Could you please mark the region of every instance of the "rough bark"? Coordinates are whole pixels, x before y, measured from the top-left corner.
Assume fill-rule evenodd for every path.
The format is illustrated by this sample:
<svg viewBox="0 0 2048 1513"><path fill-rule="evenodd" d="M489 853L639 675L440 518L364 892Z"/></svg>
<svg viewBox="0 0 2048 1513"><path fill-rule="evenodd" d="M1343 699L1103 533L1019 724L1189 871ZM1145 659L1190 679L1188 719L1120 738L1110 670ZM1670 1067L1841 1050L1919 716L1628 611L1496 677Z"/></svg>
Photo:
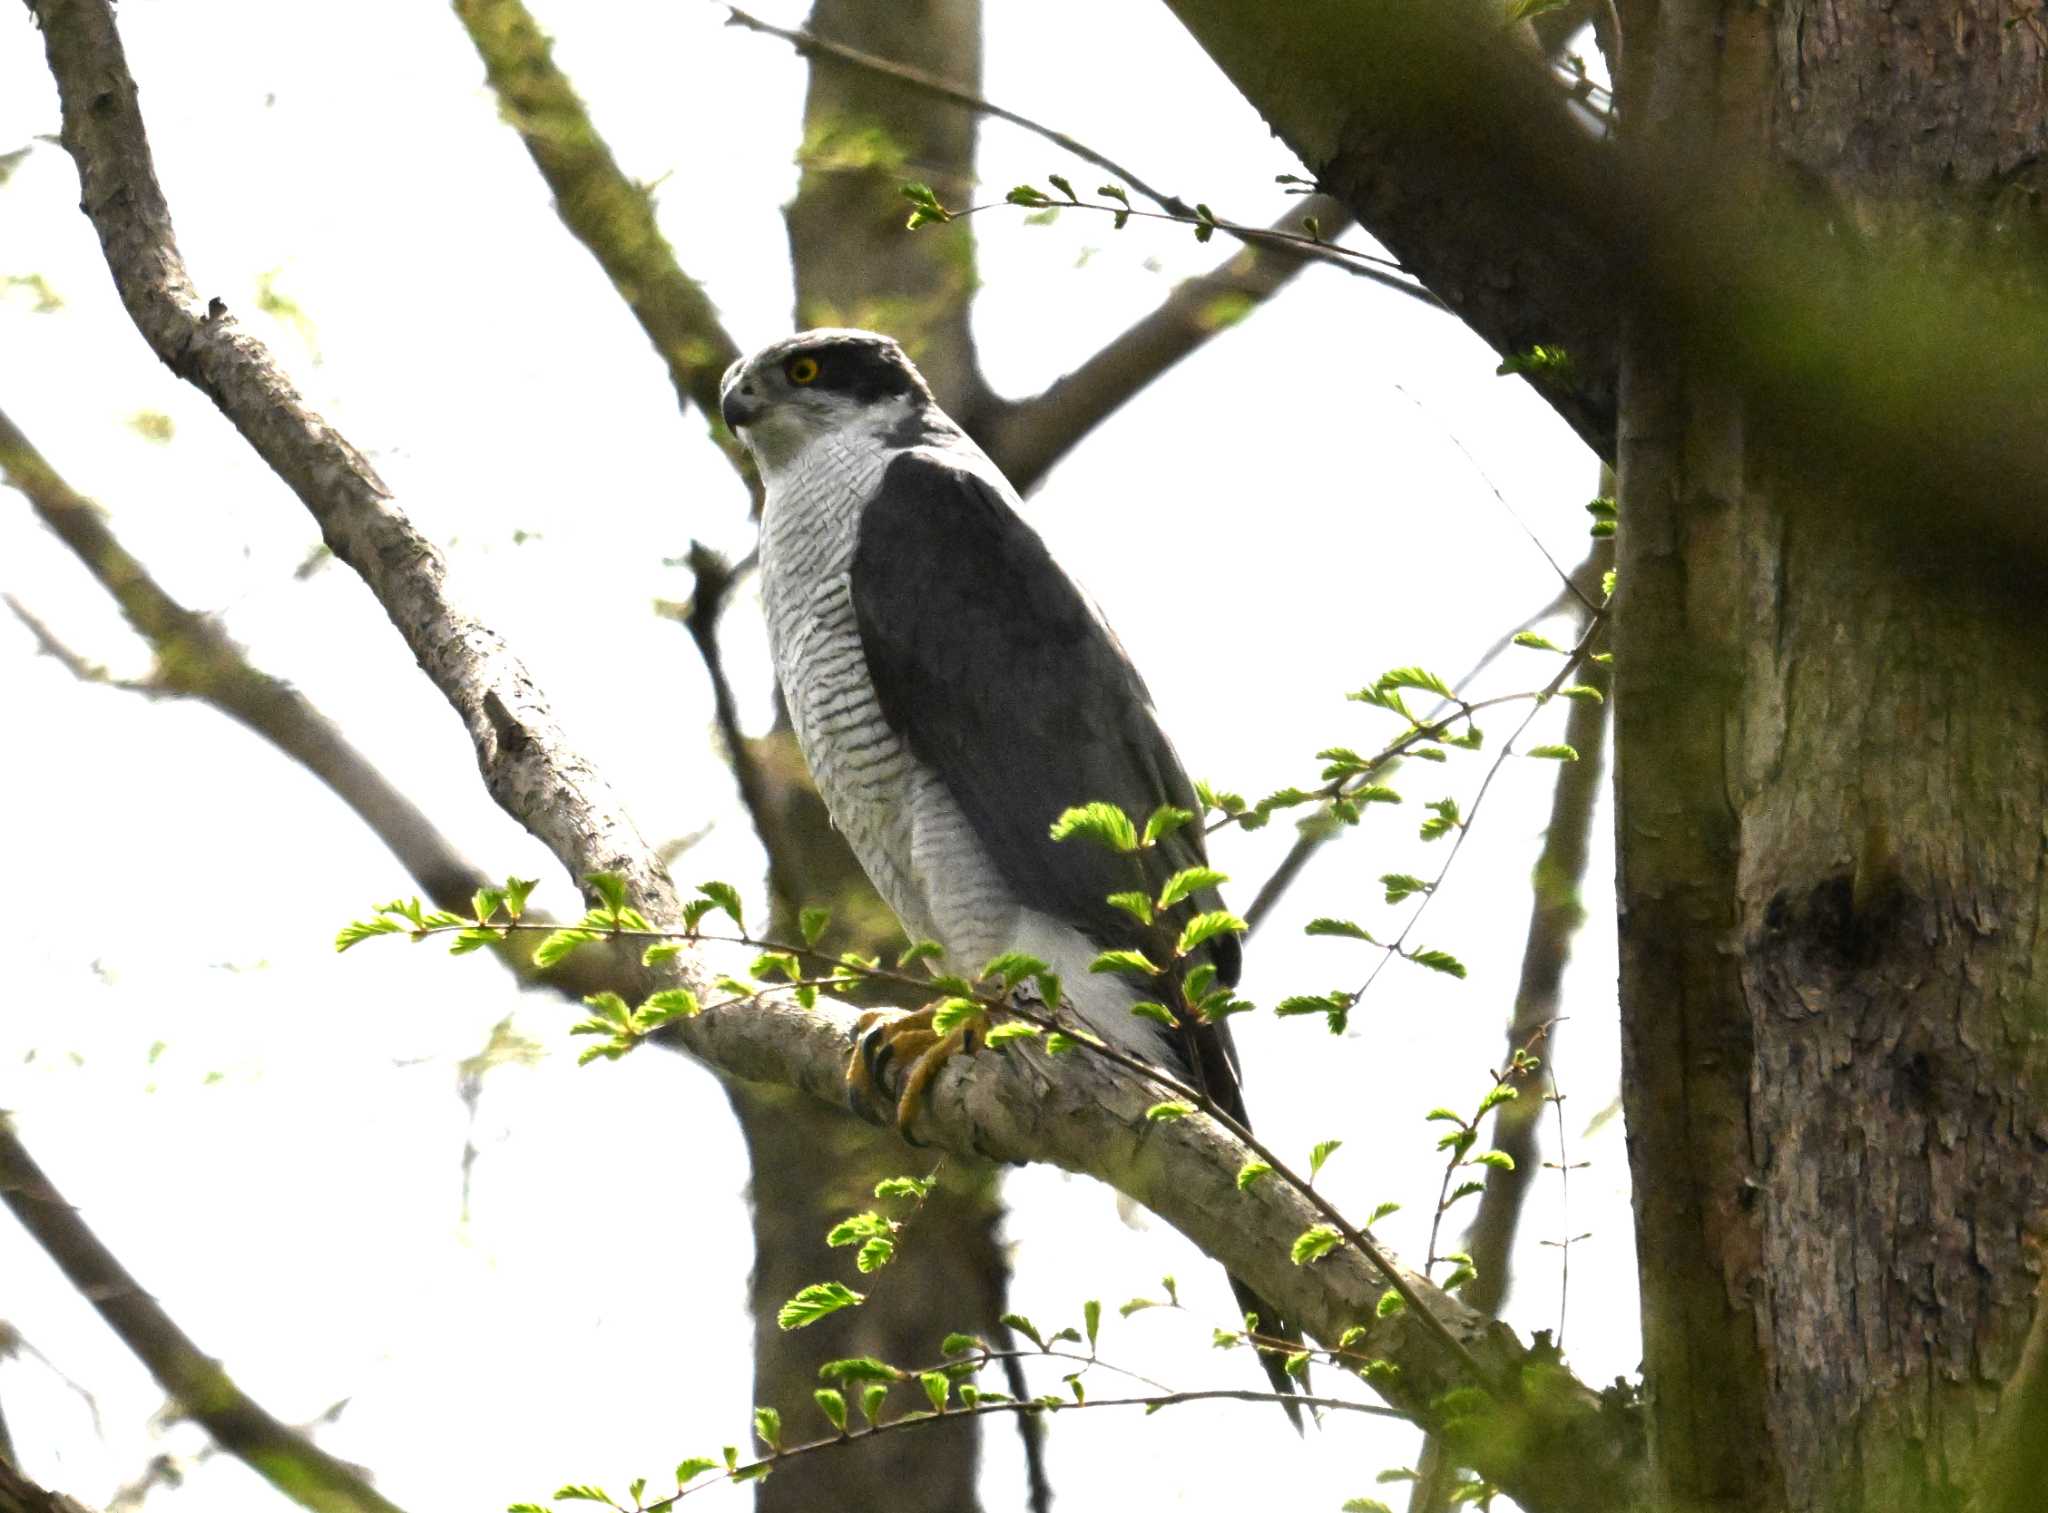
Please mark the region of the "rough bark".
<svg viewBox="0 0 2048 1513"><path fill-rule="evenodd" d="M1671 1510L1926 1510L1958 1507L2031 1318L2048 1202L2043 1006L2032 976L2041 941L2047 709L2036 652L1974 585L1907 562L1855 498L1876 485L1845 464L1830 482L1755 389L1741 394L1706 353L1635 313L1623 342L1617 701L1625 1086L1636 1194L1655 1481ZM2042 37L1977 3L1760 11L1710 0L1627 8L1623 118L1654 160L1755 190L1788 165L1884 247L1906 246L1960 280L1986 278L1984 258L2038 241L2039 213L2007 192L2037 175L2043 125ZM1959 477L1921 502L1932 519L1968 491ZM2008 290L2031 277L2016 257L2002 268Z"/></svg>
<svg viewBox="0 0 2048 1513"><path fill-rule="evenodd" d="M1330 194L1345 202L1363 226L1495 350L1506 357L1543 345L1571 353L1571 368L1531 380L1598 455L1612 456L1618 323L1616 249L1583 207L1609 198L1610 163L1563 107L1565 94L1536 55L1505 45L1496 13L1461 0L1411 0L1361 7L1344 0L1306 0L1289 8L1286 26L1275 26L1263 10L1226 0L1168 0L1170 9Z"/></svg>

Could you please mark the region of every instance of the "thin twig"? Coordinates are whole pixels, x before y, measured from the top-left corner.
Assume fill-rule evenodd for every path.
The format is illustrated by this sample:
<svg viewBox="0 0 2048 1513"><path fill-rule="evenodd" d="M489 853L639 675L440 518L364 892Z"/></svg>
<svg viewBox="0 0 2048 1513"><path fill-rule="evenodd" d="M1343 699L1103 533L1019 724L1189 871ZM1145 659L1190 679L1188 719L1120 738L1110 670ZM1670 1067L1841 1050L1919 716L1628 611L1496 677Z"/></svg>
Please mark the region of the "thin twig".
<svg viewBox="0 0 2048 1513"><path fill-rule="evenodd" d="M1282 862L1260 887L1244 916L1253 931L1266 919L1318 850L1335 836L1351 828L1339 824L1325 812L1301 823L1300 832ZM1462 689L1477 679L1495 660L1514 644L1514 638L1569 607L1575 596L1562 589L1539 610L1523 617L1485 649L1470 668L1451 686ZM1422 724L1437 723L1454 709L1454 701L1442 700L1427 713ZM1394 766L1378 770L1381 776L1391 775ZM1578 572L1587 571L1584 563Z"/></svg>
<svg viewBox="0 0 2048 1513"><path fill-rule="evenodd" d="M196 1346L102 1244L35 1163L8 1120L0 1116L0 1199L130 1350L143 1362L161 1387L222 1446L293 1501L318 1513L401 1513L397 1506L376 1491L358 1470L324 1451L251 1400L217 1363Z"/></svg>
<svg viewBox="0 0 2048 1513"><path fill-rule="evenodd" d="M1193 206L1178 197L1157 189L1130 169L1063 132L993 102L975 92L936 77L920 69L826 39L808 31L778 27L736 7L726 6L729 16L727 24L782 39L806 57L827 59L896 81L918 91L975 112L1009 122L1048 141L1068 153L1120 179L1171 214L1193 215Z"/></svg>
<svg viewBox="0 0 2048 1513"><path fill-rule="evenodd" d="M885 1434L931 1426L949 1420L993 1414L1052 1414L1110 1408L1141 1407L1151 1411L1198 1402L1215 1401L1292 1404L1302 1407L1350 1412L1371 1416L1405 1418L1399 1411L1349 1399L1290 1394L1252 1389L1205 1389L1121 1398L1092 1398L1079 1402L1046 1399L1011 1402L978 1401L971 1407L949 1408L942 1413L916 1413L829 1438L798 1444L736 1467L729 1475L737 1479L803 1456L853 1445ZM645 1504L645 1513L657 1513L685 1497L722 1483L723 1478L684 1488L669 1497Z"/></svg>

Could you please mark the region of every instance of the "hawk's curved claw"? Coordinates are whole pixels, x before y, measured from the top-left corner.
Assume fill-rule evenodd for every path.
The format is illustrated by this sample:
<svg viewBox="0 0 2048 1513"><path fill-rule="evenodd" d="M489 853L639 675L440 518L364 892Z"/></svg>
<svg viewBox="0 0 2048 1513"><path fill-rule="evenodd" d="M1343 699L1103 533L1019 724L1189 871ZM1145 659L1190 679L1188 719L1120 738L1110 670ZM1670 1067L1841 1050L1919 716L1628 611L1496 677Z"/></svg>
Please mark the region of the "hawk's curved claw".
<svg viewBox="0 0 2048 1513"><path fill-rule="evenodd" d="M933 1027L934 1009L925 1009L906 1014L885 1010L864 1014L855 1027L859 1038L847 1069L848 1100L855 1110L879 1123L889 1118L903 1138L917 1144L909 1129L923 1103L930 1082L951 1056L974 1048L972 1029L964 1025L941 1036ZM888 1093L888 1083L901 1077L893 1100ZM902 1063L901 1072L891 1072L893 1063Z"/></svg>

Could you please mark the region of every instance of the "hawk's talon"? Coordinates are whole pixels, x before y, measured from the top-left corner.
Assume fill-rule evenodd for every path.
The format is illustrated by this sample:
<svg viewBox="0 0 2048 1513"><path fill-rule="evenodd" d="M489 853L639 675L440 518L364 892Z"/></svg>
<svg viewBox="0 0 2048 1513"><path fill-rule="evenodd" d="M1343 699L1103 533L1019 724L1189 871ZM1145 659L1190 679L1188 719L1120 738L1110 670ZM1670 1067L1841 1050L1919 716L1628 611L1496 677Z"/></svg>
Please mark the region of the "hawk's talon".
<svg viewBox="0 0 2048 1513"><path fill-rule="evenodd" d="M911 1143L920 1144L910 1133L913 1120L922 1108L929 1085L948 1058L974 1046L971 1028L965 1025L941 1036L932 1027L935 1010L926 1009L902 1015L884 1009L863 1015L856 1025L858 1043L850 1059L846 1076L849 1102L856 1111L881 1123L880 1110L893 1106L893 1123L898 1133ZM888 1092L891 1064L904 1063L897 1092L892 1099Z"/></svg>

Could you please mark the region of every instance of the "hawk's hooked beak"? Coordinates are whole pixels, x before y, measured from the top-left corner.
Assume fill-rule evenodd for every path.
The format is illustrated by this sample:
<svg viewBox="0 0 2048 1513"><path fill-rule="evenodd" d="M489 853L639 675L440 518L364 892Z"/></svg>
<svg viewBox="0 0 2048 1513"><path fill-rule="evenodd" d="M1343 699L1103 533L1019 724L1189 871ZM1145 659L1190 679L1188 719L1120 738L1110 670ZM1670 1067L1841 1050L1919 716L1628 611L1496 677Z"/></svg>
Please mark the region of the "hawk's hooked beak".
<svg viewBox="0 0 2048 1513"><path fill-rule="evenodd" d="M747 385L738 385L727 391L721 401L722 418L727 428L736 431L758 419L765 407L759 398L750 392Z"/></svg>

